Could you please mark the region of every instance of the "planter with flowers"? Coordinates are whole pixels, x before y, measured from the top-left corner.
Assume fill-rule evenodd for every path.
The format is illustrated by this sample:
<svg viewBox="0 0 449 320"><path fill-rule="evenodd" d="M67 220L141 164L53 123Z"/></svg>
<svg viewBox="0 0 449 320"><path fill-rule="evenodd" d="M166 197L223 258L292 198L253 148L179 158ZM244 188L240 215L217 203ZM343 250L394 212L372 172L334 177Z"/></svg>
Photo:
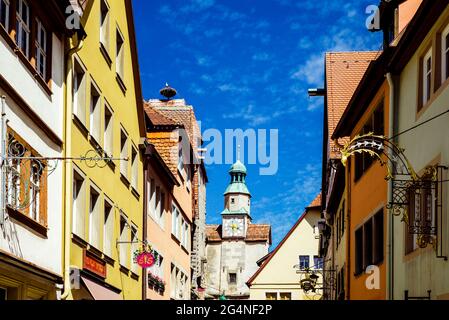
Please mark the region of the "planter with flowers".
<svg viewBox="0 0 449 320"><path fill-rule="evenodd" d="M148 274L148 283L149 287L158 292L161 294L163 294L165 290L165 286L166 284L164 280L159 277L154 275L150 272Z"/></svg>

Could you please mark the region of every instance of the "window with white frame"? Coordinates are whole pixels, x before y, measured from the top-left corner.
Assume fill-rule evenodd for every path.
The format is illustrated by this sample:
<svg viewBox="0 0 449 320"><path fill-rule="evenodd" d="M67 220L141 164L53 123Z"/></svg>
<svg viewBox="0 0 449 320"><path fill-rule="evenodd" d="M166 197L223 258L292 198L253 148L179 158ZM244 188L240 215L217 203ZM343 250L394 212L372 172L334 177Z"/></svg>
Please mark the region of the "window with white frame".
<svg viewBox="0 0 449 320"><path fill-rule="evenodd" d="M408 191L409 203L409 215L405 230L406 234L406 242L405 253L408 254L418 249L418 241L419 233L423 232L431 234L436 234L437 206L438 199L435 183L430 175L426 175L423 177L422 185L410 187Z"/></svg>
<svg viewBox="0 0 449 320"><path fill-rule="evenodd" d="M119 239L121 243L119 245L118 243L119 251L119 259L120 265L127 267L128 248L129 246L127 242L129 241L128 236L129 232L128 231L128 224L127 217L123 214L125 213L121 212L120 217L120 235Z"/></svg>
<svg viewBox="0 0 449 320"><path fill-rule="evenodd" d="M104 120L104 150L109 158L113 156L113 114L111 110L106 103L105 107Z"/></svg>
<svg viewBox="0 0 449 320"><path fill-rule="evenodd" d="M160 195L160 205L158 213L157 211L158 217L158 222L162 229L165 225L165 204L165 193L161 192Z"/></svg>
<svg viewBox="0 0 449 320"><path fill-rule="evenodd" d="M30 217L34 220L40 222L40 207L41 201L40 197L41 189L41 182L43 170L40 169L40 165L35 162L31 162L30 187L30 196L29 194L31 200L29 210L30 208Z"/></svg>
<svg viewBox="0 0 449 320"><path fill-rule="evenodd" d="M10 128L7 128L7 140L10 146L13 146L25 158L19 159L10 159L11 164L6 170L6 184L5 186L8 197L6 200L6 205L15 209L19 206L18 212L32 219L36 222L43 226L47 226L47 173L45 162L39 163L38 161L26 159L30 157L40 157L26 141ZM29 207L20 209L20 205L21 199L28 199Z"/></svg>
<svg viewBox="0 0 449 320"><path fill-rule="evenodd" d="M444 83L449 77L449 24L444 30L442 33L441 37L442 59L442 64L441 62L442 68L442 73L441 71L442 79L442 83Z"/></svg>
<svg viewBox="0 0 449 320"><path fill-rule="evenodd" d="M177 268L172 263L171 265L171 269L170 286L170 298L175 299L176 297L176 286L177 272Z"/></svg>
<svg viewBox="0 0 449 320"><path fill-rule="evenodd" d="M323 258L316 255L314 257L314 268L318 270L324 269L323 268Z"/></svg>
<svg viewBox="0 0 449 320"><path fill-rule="evenodd" d="M15 51L19 50L28 61L28 65L32 64L40 78L47 82L51 79L52 60L52 56L50 51L52 39L51 25L45 25L46 19L42 19L40 15L40 10L32 10L29 4L31 0L0 0L0 28L13 35L15 44L11 44L11 49ZM42 80L40 84L45 85ZM46 84L50 87L49 83Z"/></svg>
<svg viewBox="0 0 449 320"><path fill-rule="evenodd" d="M113 244L114 234L114 208L112 204L107 200L105 200L104 203L104 219L103 242L103 251L108 257L112 257Z"/></svg>
<svg viewBox="0 0 449 320"><path fill-rule="evenodd" d="M164 259L162 255L156 249L156 255L157 257L153 265L149 268L149 272L153 275L163 279L164 275L164 272L163 267L164 267L163 263Z"/></svg>
<svg viewBox="0 0 449 320"><path fill-rule="evenodd" d="M117 29L116 34L116 73L118 74L122 81L124 81L124 59L125 55L124 51L124 39L119 29Z"/></svg>
<svg viewBox="0 0 449 320"><path fill-rule="evenodd" d="M84 239L85 237L85 209L86 209L85 205L86 197L85 192L86 194L85 187L85 180L83 176L76 171L74 171L73 176L73 210L72 208L73 216L73 224L72 228L73 233Z"/></svg>
<svg viewBox="0 0 449 320"><path fill-rule="evenodd" d="M186 187L189 192L190 192L191 188L191 167L190 165L186 165Z"/></svg>
<svg viewBox="0 0 449 320"><path fill-rule="evenodd" d="M91 187L90 189L89 218L89 242L92 246L96 248L100 248L100 238L101 234L100 223L100 194L95 188Z"/></svg>
<svg viewBox="0 0 449 320"><path fill-rule="evenodd" d="M133 258L133 253L139 248L138 233L138 227L133 224L131 227L131 255L130 253L131 261L131 270L136 274L138 273L139 267L137 263L134 263Z"/></svg>
<svg viewBox="0 0 449 320"><path fill-rule="evenodd" d="M188 276L177 267L171 263L171 270L170 289L171 287L170 294L170 298L178 300L189 300L189 280Z"/></svg>
<svg viewBox="0 0 449 320"><path fill-rule="evenodd" d="M0 0L0 23L6 31L9 31L9 22L10 12L9 14L10 6L10 0Z"/></svg>
<svg viewBox="0 0 449 320"><path fill-rule="evenodd" d="M432 49L429 49L427 53L424 55L422 63L423 76L422 83L423 85L422 90L422 99L423 97L422 105L424 106L430 99L432 91Z"/></svg>
<svg viewBox="0 0 449 320"><path fill-rule="evenodd" d="M173 203L172 206L172 233L179 241L180 239L180 219L182 218L179 210L177 206Z"/></svg>
<svg viewBox="0 0 449 320"><path fill-rule="evenodd" d="M265 295L265 300L278 300L277 297L277 292L266 292Z"/></svg>
<svg viewBox="0 0 449 320"><path fill-rule="evenodd" d="M107 50L105 51L109 51L110 27L109 22L110 20L109 7L108 3L104 0L101 0L100 9L100 42L102 46Z"/></svg>
<svg viewBox="0 0 449 320"><path fill-rule="evenodd" d="M101 101L100 94L98 90L94 85L91 86L90 103L90 125L89 123L91 137L99 144L101 143L100 139L101 113Z"/></svg>
<svg viewBox="0 0 449 320"><path fill-rule="evenodd" d="M189 240L190 237L189 232L189 226L188 222L183 219L182 220L182 235L181 244L184 248L188 250Z"/></svg>
<svg viewBox="0 0 449 320"><path fill-rule="evenodd" d="M292 300L291 293L292 292L282 292L278 295L280 295L280 300Z"/></svg>
<svg viewBox="0 0 449 320"><path fill-rule="evenodd" d="M73 88L73 112L79 121L84 125L86 124L86 109L85 105L86 101L86 74L83 67L75 58L74 63Z"/></svg>
<svg viewBox="0 0 449 320"><path fill-rule="evenodd" d="M155 195L155 207L153 211L153 216L154 220L158 222L159 213L161 209L161 201L160 197L161 193L161 188L158 186L156 186Z"/></svg>
<svg viewBox="0 0 449 320"><path fill-rule="evenodd" d="M30 32L30 8L25 0L17 0L16 11L16 43L19 48L22 52L28 59L29 56Z"/></svg>
<svg viewBox="0 0 449 320"><path fill-rule="evenodd" d="M154 211L155 213L156 201L156 189L155 180L151 178L149 178L147 182L148 198L147 196L148 202L148 214L149 216L153 217L155 216Z"/></svg>
<svg viewBox="0 0 449 320"><path fill-rule="evenodd" d="M128 159L128 137L124 130L121 130L121 140L120 167L120 173L126 178L128 178L128 161L125 159Z"/></svg>
<svg viewBox="0 0 449 320"><path fill-rule="evenodd" d="M137 192L138 188L138 153L135 147L133 145L132 149L131 158L131 169L132 173L131 180L131 185Z"/></svg>
<svg viewBox="0 0 449 320"><path fill-rule="evenodd" d="M299 264L300 270L305 270L309 268L310 264L310 257L307 255L300 255L299 258Z"/></svg>
<svg viewBox="0 0 449 320"><path fill-rule="evenodd" d="M181 238L179 239L182 246L184 246L185 242L185 238L184 225L185 223L183 219L181 218L180 234Z"/></svg>
<svg viewBox="0 0 449 320"><path fill-rule="evenodd" d="M177 167L178 171L182 174L184 170L184 166L183 151L181 138L178 144L178 162Z"/></svg>
<svg viewBox="0 0 449 320"><path fill-rule="evenodd" d="M36 69L39 75L46 81L47 76L46 71L47 73L47 32L42 23L38 18L37 20L37 24L36 47Z"/></svg>

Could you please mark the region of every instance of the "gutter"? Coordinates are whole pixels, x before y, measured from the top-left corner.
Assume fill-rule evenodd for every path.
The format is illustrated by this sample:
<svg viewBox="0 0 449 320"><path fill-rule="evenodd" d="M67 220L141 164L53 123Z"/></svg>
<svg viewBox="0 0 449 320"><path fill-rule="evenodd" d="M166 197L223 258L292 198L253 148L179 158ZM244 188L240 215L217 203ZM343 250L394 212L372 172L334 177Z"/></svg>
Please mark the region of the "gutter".
<svg viewBox="0 0 449 320"><path fill-rule="evenodd" d="M63 272L64 282L64 291L61 296L61 300L67 300L71 292L70 269L71 224L71 197L67 196L67 191L70 190L72 181L71 174L72 164L70 161L66 161L63 167L63 177L65 177L65 183L63 183L63 217L64 225L63 229L64 245L64 259L63 264L64 268ZM71 150L71 116L72 112L69 112L69 101L72 101L72 94L69 99L69 92L68 88L72 88L72 74L73 68L72 59L75 53L79 52L82 48L84 43L84 36L77 32L77 44L67 52L66 62L65 79L64 102L64 126L65 144L63 148L63 156L64 158L68 157L68 151ZM70 39L69 42L68 40L70 49Z"/></svg>
<svg viewBox="0 0 449 320"><path fill-rule="evenodd" d="M352 206L351 197L351 173L350 175L351 169L351 163L352 162L348 161L348 165L346 171L346 180L347 184L346 197L346 208L347 212L346 216L347 220L347 233L346 256L346 290L345 294L346 296L346 300L350 300L350 291L351 269L351 257L350 253L351 249L351 241L350 243L351 235L351 204Z"/></svg>
<svg viewBox="0 0 449 320"><path fill-rule="evenodd" d="M148 217L147 214L148 207L147 206L148 198L147 200L148 190L148 175L149 157L145 155L144 166L144 192L143 215L143 242L145 246L148 243L147 234ZM145 302L147 299L148 273L146 269L143 269L142 284L142 297Z"/></svg>
<svg viewBox="0 0 449 320"><path fill-rule="evenodd" d="M387 284L388 286L388 294L387 298L390 300L394 300L394 217L392 214L388 214L389 227L388 230L388 242L387 246L388 266ZM392 75L389 71L386 75L389 87L389 108L388 131L388 135L391 137L395 136L394 127L394 117L396 108L395 101L395 91L396 89ZM392 202L394 172L393 170L390 171L393 173L393 178L388 181L387 201L387 205ZM393 157L392 150L388 149L388 166L393 169L394 164L390 161Z"/></svg>

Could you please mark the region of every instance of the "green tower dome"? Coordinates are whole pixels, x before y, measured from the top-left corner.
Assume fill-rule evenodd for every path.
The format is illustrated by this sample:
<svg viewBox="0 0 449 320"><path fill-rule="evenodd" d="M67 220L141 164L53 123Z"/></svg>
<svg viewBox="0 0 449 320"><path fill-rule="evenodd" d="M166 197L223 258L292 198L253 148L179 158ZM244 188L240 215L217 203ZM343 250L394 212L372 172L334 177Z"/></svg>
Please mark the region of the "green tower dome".
<svg viewBox="0 0 449 320"><path fill-rule="evenodd" d="M229 171L231 173L242 173L246 175L247 171L247 170L244 164L239 160L237 160L231 167Z"/></svg>
<svg viewBox="0 0 449 320"><path fill-rule="evenodd" d="M232 193L237 194L244 194L251 195L246 185L246 181L247 170L244 164L238 159L230 168L229 173L231 177L231 181L226 190L224 194L228 194Z"/></svg>

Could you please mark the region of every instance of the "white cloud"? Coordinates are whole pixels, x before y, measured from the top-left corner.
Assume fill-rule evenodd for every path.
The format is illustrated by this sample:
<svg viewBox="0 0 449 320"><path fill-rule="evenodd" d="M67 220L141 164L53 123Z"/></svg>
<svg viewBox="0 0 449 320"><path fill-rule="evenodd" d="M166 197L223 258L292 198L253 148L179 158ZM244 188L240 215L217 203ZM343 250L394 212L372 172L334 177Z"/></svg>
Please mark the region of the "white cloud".
<svg viewBox="0 0 449 320"><path fill-rule="evenodd" d="M227 83L218 86L218 89L223 92L236 92L240 93L245 92L249 92L249 88L242 86L237 86L233 84Z"/></svg>
<svg viewBox="0 0 449 320"><path fill-rule="evenodd" d="M270 59L270 55L268 53L264 52L259 52L261 53L257 53L252 56L252 59L255 61L266 61Z"/></svg>
<svg viewBox="0 0 449 320"><path fill-rule="evenodd" d="M186 6L181 7L180 11L184 13L198 12L202 11L211 7L215 4L215 0L190 0Z"/></svg>
<svg viewBox="0 0 449 320"><path fill-rule="evenodd" d="M303 49L308 49L312 47L313 43L310 39L309 37L305 36L303 37L302 37L298 44L298 48Z"/></svg>
<svg viewBox="0 0 449 320"><path fill-rule="evenodd" d="M197 65L204 67L208 67L213 65L214 63L212 59L208 56L202 55L197 55L196 59Z"/></svg>
<svg viewBox="0 0 449 320"><path fill-rule="evenodd" d="M270 25L266 20L262 20L262 21L257 22L255 26L256 29L260 29L269 27Z"/></svg>
<svg viewBox="0 0 449 320"><path fill-rule="evenodd" d="M221 29L209 29L205 31L204 34L207 38L212 38L220 35L223 34L223 30Z"/></svg>
<svg viewBox="0 0 449 320"><path fill-rule="evenodd" d="M236 112L228 114L223 114L223 119L241 119L245 121L247 121L250 126L258 126L267 123L270 119L270 117L259 114L254 112L254 106L253 104L249 104L246 108L242 108L242 109Z"/></svg>
<svg viewBox="0 0 449 320"><path fill-rule="evenodd" d="M290 29L293 30L299 30L301 28L301 24L297 22L294 22L290 24Z"/></svg>
<svg viewBox="0 0 449 320"><path fill-rule="evenodd" d="M165 15L165 14L169 14L171 13L171 9L168 5L164 5L160 7L159 12L159 13Z"/></svg>
<svg viewBox="0 0 449 320"><path fill-rule="evenodd" d="M323 107L323 99L317 98L311 98L307 101L309 101L307 109L309 111L314 111L322 107Z"/></svg>
<svg viewBox="0 0 449 320"><path fill-rule="evenodd" d="M307 84L312 85L323 85L324 81L324 57L321 55L315 55L317 54L311 56L304 64L300 66L292 72L291 78L307 82Z"/></svg>
<svg viewBox="0 0 449 320"><path fill-rule="evenodd" d="M272 227L272 231L274 243L280 241L295 222L301 216L305 209L319 193L321 188L321 166L317 164L310 163L303 165L303 169L297 171L293 178L288 180L284 181L282 191L270 197L263 197L258 200L254 200L253 205L253 212L257 211L258 215L257 223L269 223ZM277 209L273 210L275 204L283 204Z"/></svg>

